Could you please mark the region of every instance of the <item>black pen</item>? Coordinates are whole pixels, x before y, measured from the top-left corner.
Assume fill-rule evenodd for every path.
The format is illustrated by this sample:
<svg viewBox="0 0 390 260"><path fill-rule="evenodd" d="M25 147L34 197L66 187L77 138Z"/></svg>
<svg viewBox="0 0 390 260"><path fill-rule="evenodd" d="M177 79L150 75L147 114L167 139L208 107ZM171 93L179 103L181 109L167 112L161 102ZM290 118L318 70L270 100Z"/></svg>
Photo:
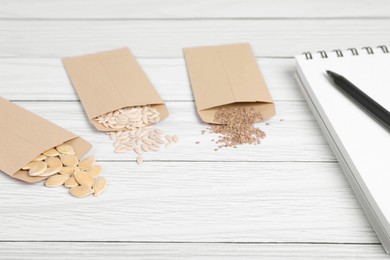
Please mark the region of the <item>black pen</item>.
<svg viewBox="0 0 390 260"><path fill-rule="evenodd" d="M380 122L384 126L390 131L390 112L388 111L374 100L353 84L344 77L334 72L326 70L326 72L333 81L337 87L350 97Z"/></svg>

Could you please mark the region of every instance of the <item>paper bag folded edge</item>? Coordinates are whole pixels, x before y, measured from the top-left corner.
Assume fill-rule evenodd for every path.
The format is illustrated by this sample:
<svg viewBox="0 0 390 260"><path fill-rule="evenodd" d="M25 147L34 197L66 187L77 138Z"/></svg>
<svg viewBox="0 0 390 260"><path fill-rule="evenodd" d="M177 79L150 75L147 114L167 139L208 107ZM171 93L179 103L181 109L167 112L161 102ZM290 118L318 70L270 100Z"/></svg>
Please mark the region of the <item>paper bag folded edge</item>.
<svg viewBox="0 0 390 260"><path fill-rule="evenodd" d="M258 87L261 91L254 93L258 96L254 98L252 96L244 100L235 98L234 96L230 99L210 105L200 104L200 102L196 102L197 111L202 120L208 123L213 123L218 124L214 120L214 115L216 110L220 107L227 107L231 106L240 107L253 107L262 114L262 120L268 119L276 114L275 106L260 69L253 54L252 48L249 43L238 43L234 44L230 44L217 46L202 46L198 47L184 48L183 51L185 58L186 58L187 70L191 83L192 89L194 87L190 70L190 67L188 59L188 55L191 55L192 50L210 50L217 50L220 48L229 48L234 47L244 48L245 51L249 51L251 58L252 65L255 65L257 69L259 78L257 80L261 83ZM196 91L193 91L196 100Z"/></svg>
<svg viewBox="0 0 390 260"><path fill-rule="evenodd" d="M163 120L169 116L167 105L166 107L164 100L161 97L134 56L131 52L129 48L125 47L117 49L88 54L72 57L66 57L62 59L63 64L66 70L68 76L77 93L78 93L83 106L89 120L95 127L97 130L104 131L116 131L125 130L125 128L121 129L115 129L107 128L102 125L97 123L94 119L97 117L125 107L143 106L148 105L154 107L159 110L160 114L160 120ZM71 75L71 70L72 62L76 60L85 59L92 57L103 57L107 58L107 55L111 55L123 58L121 61L124 62L128 58L127 62L132 63L133 68L139 73L139 77L143 79L146 87L151 91L151 97L149 97L150 101L148 102L135 102L124 104L123 102L119 102L112 105L110 109L103 110L98 113L91 114L91 111L84 106L82 98L79 92L79 87L76 87L77 83L77 75L76 80L74 79L75 75ZM111 78L111 82L114 86L115 84ZM108 75L109 73L107 70L106 72ZM122 56L118 55L122 53Z"/></svg>
<svg viewBox="0 0 390 260"><path fill-rule="evenodd" d="M57 145L59 145L63 143L67 143L71 145L75 150L76 154L76 156L80 159L89 151L91 150L92 146L91 144L82 138L78 136L74 136L76 137L70 139L66 139L63 141L58 143ZM36 176L33 177L28 175L28 171L24 171L20 169L25 166L23 164L15 173L11 174L4 172L8 175L16 179L24 181L29 183L33 183L38 182L47 178L49 177L42 177ZM52 147L49 147L48 146L46 150L41 151L41 153L47 150L55 147L56 146ZM40 153L32 157L30 161L40 154Z"/></svg>

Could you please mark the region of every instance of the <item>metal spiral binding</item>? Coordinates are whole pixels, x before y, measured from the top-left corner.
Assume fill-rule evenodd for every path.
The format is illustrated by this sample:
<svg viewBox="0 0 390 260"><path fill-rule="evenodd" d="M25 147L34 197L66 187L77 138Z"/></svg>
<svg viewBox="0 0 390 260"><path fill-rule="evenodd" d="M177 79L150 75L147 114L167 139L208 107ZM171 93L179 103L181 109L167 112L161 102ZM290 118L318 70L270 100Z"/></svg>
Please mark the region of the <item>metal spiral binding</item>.
<svg viewBox="0 0 390 260"><path fill-rule="evenodd" d="M385 45L380 45L376 47L376 49L380 49L384 54L390 53L388 47ZM369 56L375 54L374 49L371 47L362 47L361 50L365 50ZM359 55L359 51L355 48L348 48L347 51L350 51L353 56L357 56ZM335 52L338 58L343 57L344 57L344 53L340 49L336 49L331 52ZM303 52L305 53L301 53L305 56L306 60L312 60L313 58L312 53L310 52ZM328 55L326 51L318 51L317 54L318 52L321 56L321 58L328 58Z"/></svg>

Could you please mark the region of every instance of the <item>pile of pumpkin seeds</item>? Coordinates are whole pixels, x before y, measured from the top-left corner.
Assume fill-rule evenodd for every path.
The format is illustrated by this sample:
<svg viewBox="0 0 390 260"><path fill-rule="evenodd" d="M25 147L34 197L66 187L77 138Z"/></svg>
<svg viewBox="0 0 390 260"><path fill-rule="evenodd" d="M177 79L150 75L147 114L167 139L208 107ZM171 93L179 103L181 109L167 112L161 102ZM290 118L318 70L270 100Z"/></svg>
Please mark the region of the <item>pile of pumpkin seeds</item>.
<svg viewBox="0 0 390 260"><path fill-rule="evenodd" d="M27 171L29 175L32 176L48 177L45 182L45 187L58 187L63 185L70 189L70 194L78 198L86 197L91 194L98 196L106 189L106 182L104 178L99 176L101 172L101 168L99 165L95 165L95 160L94 155L80 161L76 156L74 149L71 145L64 143L48 150L39 155L31 162L21 169Z"/></svg>

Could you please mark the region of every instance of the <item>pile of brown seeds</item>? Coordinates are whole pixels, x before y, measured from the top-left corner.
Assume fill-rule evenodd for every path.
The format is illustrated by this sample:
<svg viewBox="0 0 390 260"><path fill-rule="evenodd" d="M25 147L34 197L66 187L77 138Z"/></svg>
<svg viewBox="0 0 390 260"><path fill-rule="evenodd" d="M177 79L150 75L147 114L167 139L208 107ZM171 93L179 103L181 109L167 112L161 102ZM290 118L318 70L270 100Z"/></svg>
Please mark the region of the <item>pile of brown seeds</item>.
<svg viewBox="0 0 390 260"><path fill-rule="evenodd" d="M142 155L147 152L158 151L161 145L165 145L165 147L169 147L172 143L176 143L179 138L175 135L171 136L167 135L163 138L163 132L150 126L157 123L160 121L160 114L158 110L149 106L138 106L136 107L129 107L117 110L104 115L99 116L95 120L106 127L114 129L120 129L125 128L127 130L106 132L113 141L114 151L117 153L123 153L133 151L136 155L136 162L140 165L143 161Z"/></svg>
<svg viewBox="0 0 390 260"><path fill-rule="evenodd" d="M236 148L237 145L248 144L260 144L262 139L264 139L266 135L263 131L253 125L260 121L262 117L260 113L256 112L253 108L246 108L242 107L234 108L222 107L217 110L215 114L214 121L220 124L212 124L207 129L211 133L219 134L218 140L214 142L219 145L218 148L228 147L232 147Z"/></svg>
<svg viewBox="0 0 390 260"><path fill-rule="evenodd" d="M81 161L76 157L74 149L71 145L64 143L48 150L39 155L31 162L21 169L27 171L30 176L50 177L45 182L45 187L58 187L63 185L70 189L70 194L77 198L85 197L91 194L98 196L105 190L106 186L105 178L99 177L102 168L98 165L95 165L95 159L93 155Z"/></svg>

